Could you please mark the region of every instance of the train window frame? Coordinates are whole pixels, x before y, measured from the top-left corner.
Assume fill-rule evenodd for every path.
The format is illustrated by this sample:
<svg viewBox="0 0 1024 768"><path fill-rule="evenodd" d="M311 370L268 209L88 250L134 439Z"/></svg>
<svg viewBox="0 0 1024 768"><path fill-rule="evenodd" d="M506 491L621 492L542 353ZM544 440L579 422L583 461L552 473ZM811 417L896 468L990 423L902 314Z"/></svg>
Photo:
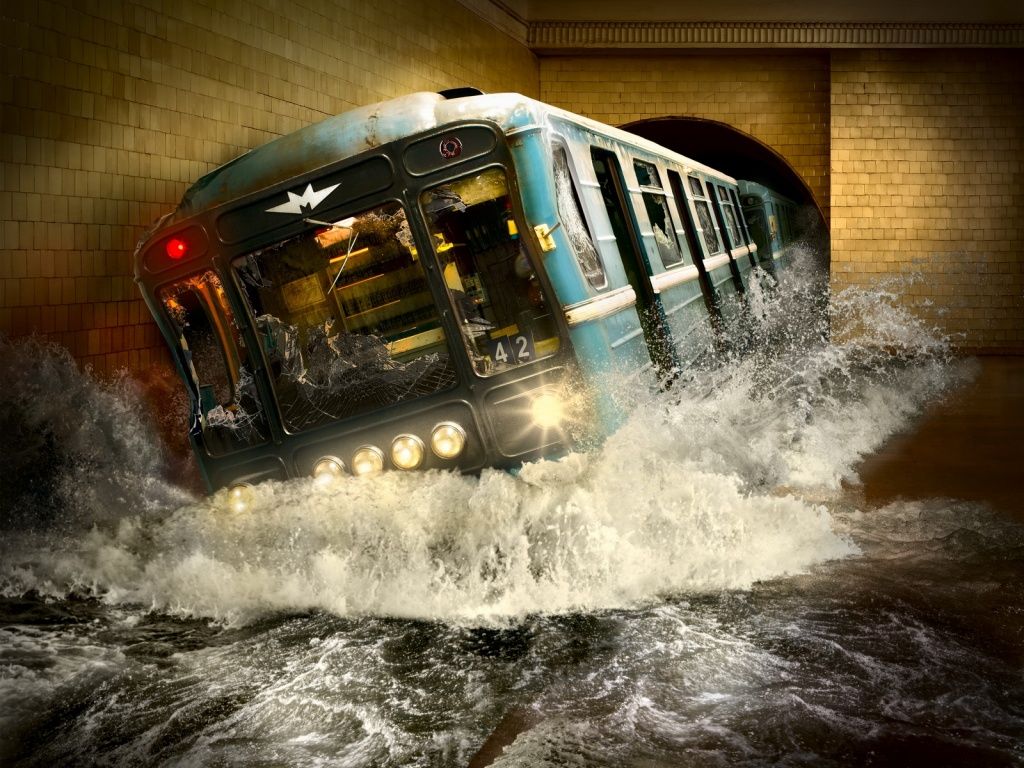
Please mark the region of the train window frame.
<svg viewBox="0 0 1024 768"><path fill-rule="evenodd" d="M728 234L730 249L740 248L744 243L739 240L743 234L738 214L732 203L727 187L723 183L716 182L711 185L716 193L718 207L722 214L722 221Z"/></svg>
<svg viewBox="0 0 1024 768"><path fill-rule="evenodd" d="M312 227L284 240L272 242L232 258L229 266L263 360L266 381L273 395L285 434L300 435L376 414L394 407L454 390L461 381L455 353L442 316L447 305L438 299L428 265L418 254L414 223L415 218L405 200L392 197L360 201L334 217L332 225ZM404 394L385 401L361 401L348 391L335 386L334 360L354 362L350 369L361 376L359 360L372 362L382 351L391 363L406 367L431 366L431 350L438 352L438 384L429 391L418 391L411 385ZM243 271L253 265L246 262L274 249L279 250L302 239L309 247L314 240L329 261L282 286L279 300L287 311L273 313L262 298L258 315L251 292L265 287L249 283ZM395 317L381 319L376 326L369 322L391 303L374 303L373 282L385 277L377 289L400 291L403 284L416 283L417 275L407 273L405 282L389 285L418 263L423 286L416 294L429 296L430 302L418 308L433 307L433 316L418 324L437 326L383 343L384 349L375 351L373 339L379 340L380 325ZM377 247L383 250L395 240L412 261L402 268L379 271L356 280L338 281L344 269L354 258L353 268L372 269L387 261L358 243L358 232L350 227L356 220L384 210L392 205L392 217L400 212L404 220ZM325 304L331 315L318 322L304 323L305 314L312 314L313 279L335 266L335 261L342 263L332 283L328 272L326 292L324 280L318 283L322 299L313 303ZM346 244L335 258L327 253L338 231L347 221L350 229ZM316 385L327 382L331 403L313 396ZM316 364L308 376L304 352ZM408 230L406 239L396 235L403 225ZM326 349L334 353L325 370ZM271 358L268 343L281 357ZM292 399L284 399L283 390L289 392L294 389ZM361 325L348 323L362 314ZM303 283L286 295L284 288ZM407 297L401 294L392 304Z"/></svg>
<svg viewBox="0 0 1024 768"><path fill-rule="evenodd" d="M573 212L578 218L583 227L583 232L577 234L585 234L590 248L593 252L601 279L599 283L594 280L585 267L572 233L576 230L566 224L566 234L573 248L577 263L584 278L591 287L598 291L607 290L609 282L607 269L593 234L594 230L593 224L588 218L589 213L581 202L579 173L575 159L566 142L556 138L551 144L552 168L555 191L556 208L560 219L565 224L561 202L562 196L559 188L556 156L560 153L564 157L568 180L574 206Z"/></svg>
<svg viewBox="0 0 1024 768"><path fill-rule="evenodd" d="M709 258L728 252L722 234L719 230L711 199L707 192L705 180L692 173L688 173L687 177L694 207L695 222L699 227L700 235ZM711 225L710 230L705 226L705 222L700 213L702 206L707 215L707 222ZM714 240L714 248L708 238L709 230Z"/></svg>
<svg viewBox="0 0 1024 768"><path fill-rule="evenodd" d="M256 381L258 367L263 364L262 358L253 356L247 345L243 328L239 323L225 286L225 281L213 264L206 264L189 273L164 282L155 287L153 294L167 327L174 332L173 348L180 367L189 384L191 403L191 434L198 435L206 455L214 458L226 456L267 444L271 438L271 426L263 396ZM199 297L196 285L208 283L217 295L214 307L221 316L214 320L207 304L200 300L198 307L212 334L211 343L219 374L223 374L228 393L217 392L218 383L208 381L196 363L202 354L197 345L190 343L183 317L189 311L177 300L188 291ZM246 410L242 404L243 397L252 400L253 411ZM177 312L171 304L172 300L179 306ZM205 361L201 369L209 369Z"/></svg>
<svg viewBox="0 0 1024 768"><path fill-rule="evenodd" d="M666 168L666 174L673 197L675 212L683 223L683 235L687 241L693 263L702 275L705 275L704 260L704 247L697 235L695 212L691 206L684 181L686 173L676 168Z"/></svg>
<svg viewBox="0 0 1024 768"><path fill-rule="evenodd" d="M469 169L459 175L445 178L424 186L417 193L417 212L431 240L431 246L452 316L455 320L470 369L479 378L490 378L560 357L568 343L559 318L561 306L553 289L542 279L543 261L518 233L525 227L525 220L516 200L515 170L502 164L491 164ZM453 243L444 252L453 251L446 265L439 242L447 243L432 217L441 212L428 213L427 206L435 200L427 200L428 196L447 186L463 183L485 188L484 175L499 172L504 180L509 216L509 243L518 243L518 252L513 261L513 274L527 283L526 292L518 294L497 290L486 281L493 278L477 269L473 275L474 294L466 290L470 269L460 270L460 265L478 267L477 254L497 248L493 242ZM486 317L485 310L490 307L495 320L499 314L497 296L501 295L507 312L510 294L520 300L523 296L535 307L547 309L546 314L534 315L531 319L537 321L547 319L549 336L538 340L532 326L526 334L520 327L531 307L519 308L514 321L497 326ZM478 204L493 202L499 197L483 198L467 206L462 196L450 190L463 206L463 212ZM466 248L466 254L455 252L455 248ZM485 350L479 347L483 339Z"/></svg>
<svg viewBox="0 0 1024 768"><path fill-rule="evenodd" d="M633 171L644 207L644 211L654 239L658 258L666 271L687 266L687 247L680 241L677 224L674 218L669 204L667 191L660 174L661 169L656 164L631 155ZM665 249L658 240L656 225L652 217L652 206L659 206L665 220L665 224L671 231L662 233L671 246L674 246L675 260L665 261ZM648 178L657 184L643 184L639 172L642 168ZM692 254L689 261L693 263Z"/></svg>

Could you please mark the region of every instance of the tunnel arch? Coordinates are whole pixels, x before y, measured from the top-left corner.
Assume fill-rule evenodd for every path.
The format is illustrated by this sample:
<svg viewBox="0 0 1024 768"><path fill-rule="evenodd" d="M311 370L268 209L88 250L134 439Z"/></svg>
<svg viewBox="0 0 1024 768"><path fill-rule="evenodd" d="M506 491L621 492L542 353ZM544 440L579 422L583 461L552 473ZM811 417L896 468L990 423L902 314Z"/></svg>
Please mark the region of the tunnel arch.
<svg viewBox="0 0 1024 768"><path fill-rule="evenodd" d="M800 206L814 206L823 229L826 221L822 206L802 177L780 153L760 140L724 122L705 118L682 116L666 116L633 121L620 126L624 130L649 140L737 178L761 183L792 199Z"/></svg>

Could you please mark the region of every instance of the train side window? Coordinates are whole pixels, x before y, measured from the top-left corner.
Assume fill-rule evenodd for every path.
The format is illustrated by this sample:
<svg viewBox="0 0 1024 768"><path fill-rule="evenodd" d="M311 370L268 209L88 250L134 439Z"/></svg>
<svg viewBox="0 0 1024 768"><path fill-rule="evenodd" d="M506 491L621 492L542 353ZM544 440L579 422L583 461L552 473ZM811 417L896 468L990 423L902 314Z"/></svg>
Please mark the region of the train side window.
<svg viewBox="0 0 1024 768"><path fill-rule="evenodd" d="M654 165L638 160L634 160L634 169L641 188L641 194L649 220L652 226L654 238L662 263L666 268L683 263L683 255L680 249L658 171Z"/></svg>
<svg viewBox="0 0 1024 768"><path fill-rule="evenodd" d="M581 270L593 288L600 289L607 287L607 278L603 263L594 245L593 238L585 217L577 190L571 174L567 152L564 147L556 146L554 150L554 175L559 215L572 246Z"/></svg>
<svg viewBox="0 0 1024 768"><path fill-rule="evenodd" d="M680 174L670 168L667 172L670 185L672 190L676 208L676 212L682 222L686 245L686 249L695 263L701 260L698 255L701 249L694 232L693 216L690 212Z"/></svg>
<svg viewBox="0 0 1024 768"><path fill-rule="evenodd" d="M702 181L698 177L688 176L689 184L694 197L694 203L698 220L709 256L721 253L723 249L716 227L707 196L704 190Z"/></svg>
<svg viewBox="0 0 1024 768"><path fill-rule="evenodd" d="M720 185L711 185L717 192L718 200L721 208L729 240L733 247L741 245L740 228L732 202L725 187Z"/></svg>
<svg viewBox="0 0 1024 768"><path fill-rule="evenodd" d="M192 429L201 432L207 449L214 456L266 442L268 432L265 418L246 349L236 326L219 277L209 270L164 287L159 292L160 300L178 336L180 352L187 373L191 379L194 410Z"/></svg>

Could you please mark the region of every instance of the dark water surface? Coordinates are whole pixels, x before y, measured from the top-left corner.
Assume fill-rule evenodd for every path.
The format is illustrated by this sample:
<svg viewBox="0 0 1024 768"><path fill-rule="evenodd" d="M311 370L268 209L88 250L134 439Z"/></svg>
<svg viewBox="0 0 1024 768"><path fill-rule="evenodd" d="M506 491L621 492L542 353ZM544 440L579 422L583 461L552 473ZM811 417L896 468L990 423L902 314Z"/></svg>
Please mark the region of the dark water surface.
<svg viewBox="0 0 1024 768"><path fill-rule="evenodd" d="M149 414L129 382L97 384L54 349L0 341L0 371L11 385L0 404L6 445L0 571L0 765L462 766L470 764L491 735L496 766L1013 765L1024 763L1024 528L979 504L936 499L869 508L858 495L856 464L931 402L971 380L973 365L950 360L945 343L899 308L900 285L827 297L819 281L792 282L786 296L752 295L761 323L742 354L695 372L669 395L644 395L630 421L599 450L527 467L519 474L381 476L324 490L302 481L261 487L252 511L240 516L183 488L163 457ZM859 341L827 341L826 327L837 317L861 326Z"/></svg>

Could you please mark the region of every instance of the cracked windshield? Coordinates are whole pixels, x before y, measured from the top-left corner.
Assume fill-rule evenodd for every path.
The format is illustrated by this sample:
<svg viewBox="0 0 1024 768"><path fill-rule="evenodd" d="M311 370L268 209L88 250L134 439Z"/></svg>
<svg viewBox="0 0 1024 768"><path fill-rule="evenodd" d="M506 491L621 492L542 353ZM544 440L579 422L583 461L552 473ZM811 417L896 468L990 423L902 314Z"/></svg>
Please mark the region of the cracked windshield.
<svg viewBox="0 0 1024 768"><path fill-rule="evenodd" d="M402 207L398 202L389 202L338 222L323 222L323 227L235 260L234 265L253 314L255 331L265 351L285 426L292 432L353 416L453 387L457 380L437 310Z"/></svg>

